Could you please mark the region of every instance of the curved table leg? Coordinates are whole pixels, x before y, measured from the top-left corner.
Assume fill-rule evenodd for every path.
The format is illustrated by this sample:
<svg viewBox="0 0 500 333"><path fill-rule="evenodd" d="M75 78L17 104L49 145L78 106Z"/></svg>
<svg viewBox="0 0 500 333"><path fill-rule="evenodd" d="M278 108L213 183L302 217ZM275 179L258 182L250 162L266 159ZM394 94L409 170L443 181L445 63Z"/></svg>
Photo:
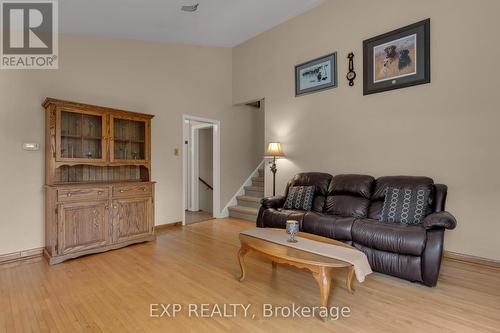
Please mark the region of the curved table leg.
<svg viewBox="0 0 500 333"><path fill-rule="evenodd" d="M330 291L332 285L331 276L332 269L330 268L321 267L319 271L320 272L313 272L314 277L318 283L320 288L320 305L323 307L328 307L328 302ZM327 318L321 318L324 320Z"/></svg>
<svg viewBox="0 0 500 333"><path fill-rule="evenodd" d="M239 281L242 282L245 278L246 273L244 265L244 256L248 253L249 249L245 244L242 244L238 252L238 259L241 271L241 276L239 277Z"/></svg>
<svg viewBox="0 0 500 333"><path fill-rule="evenodd" d="M348 291L352 294L356 290L353 288L353 284L354 270L354 266L350 266L348 269L348 273L346 283Z"/></svg>

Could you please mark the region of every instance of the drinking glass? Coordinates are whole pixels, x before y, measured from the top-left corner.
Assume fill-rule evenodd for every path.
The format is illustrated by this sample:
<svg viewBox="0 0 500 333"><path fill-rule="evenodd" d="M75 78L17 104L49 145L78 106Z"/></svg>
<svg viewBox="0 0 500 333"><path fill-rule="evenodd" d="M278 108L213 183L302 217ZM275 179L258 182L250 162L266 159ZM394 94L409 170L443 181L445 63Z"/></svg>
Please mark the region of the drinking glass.
<svg viewBox="0 0 500 333"><path fill-rule="evenodd" d="M297 221L293 220L290 220L286 221L286 232L290 235L290 239L286 240L289 242L294 243L299 242L295 239L295 235L298 233L299 229L299 224Z"/></svg>

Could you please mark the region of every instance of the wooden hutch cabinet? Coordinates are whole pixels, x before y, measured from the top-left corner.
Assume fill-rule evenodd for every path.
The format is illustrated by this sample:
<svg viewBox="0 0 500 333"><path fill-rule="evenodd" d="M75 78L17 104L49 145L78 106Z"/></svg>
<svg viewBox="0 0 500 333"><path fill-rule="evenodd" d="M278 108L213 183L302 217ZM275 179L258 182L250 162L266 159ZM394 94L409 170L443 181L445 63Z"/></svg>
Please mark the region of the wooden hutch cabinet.
<svg viewBox="0 0 500 333"><path fill-rule="evenodd" d="M123 247L135 243L154 240L154 182L151 182L151 151L150 128L153 116L149 115L102 107L47 98L43 104L45 110L46 152L45 178L46 224L46 243L44 253L51 265L76 257Z"/></svg>

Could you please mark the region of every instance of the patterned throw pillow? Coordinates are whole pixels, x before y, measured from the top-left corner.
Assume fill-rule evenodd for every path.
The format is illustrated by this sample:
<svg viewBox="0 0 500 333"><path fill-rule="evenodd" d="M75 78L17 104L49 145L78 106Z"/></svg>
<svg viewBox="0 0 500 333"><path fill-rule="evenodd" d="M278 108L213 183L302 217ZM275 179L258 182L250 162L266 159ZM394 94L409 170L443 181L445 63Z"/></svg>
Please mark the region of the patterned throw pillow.
<svg viewBox="0 0 500 333"><path fill-rule="evenodd" d="M313 186L293 186L289 188L287 197L285 202L283 208L288 209L302 210L306 211L310 211L312 207L314 197L314 193L315 187Z"/></svg>
<svg viewBox="0 0 500 333"><path fill-rule="evenodd" d="M427 211L430 190L426 188L398 188L388 187L385 191L385 197L381 215L380 216L380 221L395 223L409 224L420 224L426 215Z"/></svg>

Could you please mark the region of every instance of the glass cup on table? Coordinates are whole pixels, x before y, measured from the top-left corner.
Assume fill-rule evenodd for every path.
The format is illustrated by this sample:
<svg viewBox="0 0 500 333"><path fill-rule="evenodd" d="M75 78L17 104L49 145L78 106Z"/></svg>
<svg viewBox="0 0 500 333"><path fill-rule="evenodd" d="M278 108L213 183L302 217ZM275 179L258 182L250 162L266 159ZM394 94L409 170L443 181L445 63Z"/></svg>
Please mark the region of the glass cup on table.
<svg viewBox="0 0 500 333"><path fill-rule="evenodd" d="M295 235L298 233L299 229L299 225L298 221L292 220L287 220L286 223L286 233L290 235L290 239L286 240L289 242L294 243L299 242L295 239Z"/></svg>

